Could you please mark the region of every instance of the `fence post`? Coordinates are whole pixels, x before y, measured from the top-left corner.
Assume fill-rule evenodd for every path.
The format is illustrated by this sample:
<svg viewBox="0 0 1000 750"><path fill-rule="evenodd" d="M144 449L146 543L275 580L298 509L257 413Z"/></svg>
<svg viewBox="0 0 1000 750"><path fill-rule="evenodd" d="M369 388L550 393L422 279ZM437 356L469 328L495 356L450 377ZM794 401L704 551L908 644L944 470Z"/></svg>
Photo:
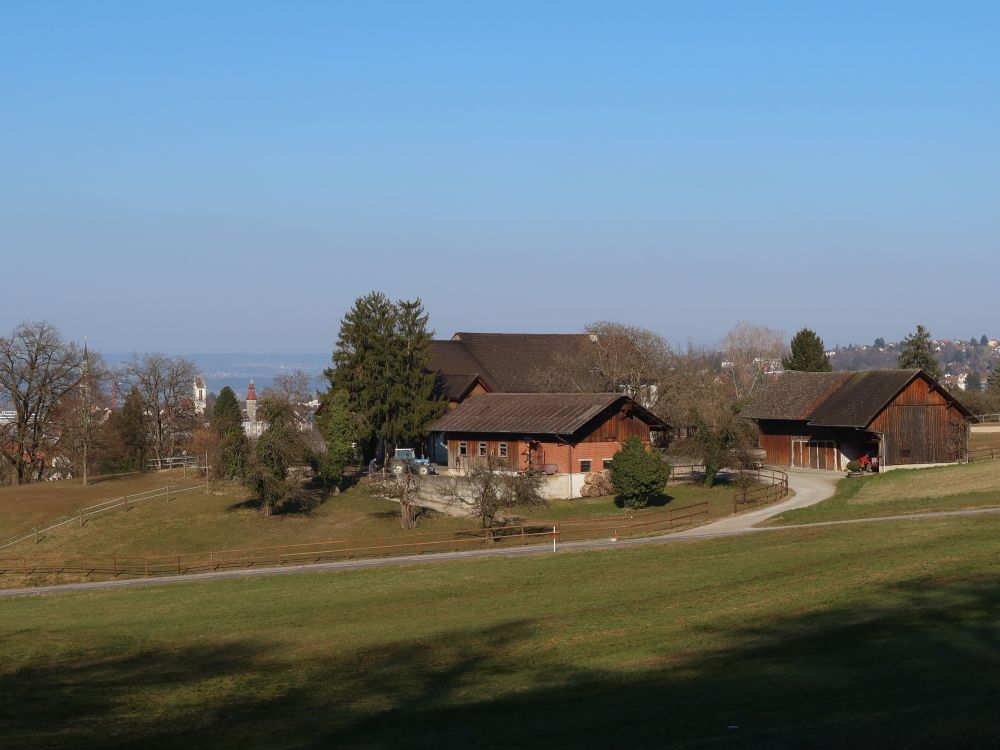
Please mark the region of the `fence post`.
<svg viewBox="0 0 1000 750"><path fill-rule="evenodd" d="M553 524L553 552L556 552L557 536L557 526Z"/></svg>

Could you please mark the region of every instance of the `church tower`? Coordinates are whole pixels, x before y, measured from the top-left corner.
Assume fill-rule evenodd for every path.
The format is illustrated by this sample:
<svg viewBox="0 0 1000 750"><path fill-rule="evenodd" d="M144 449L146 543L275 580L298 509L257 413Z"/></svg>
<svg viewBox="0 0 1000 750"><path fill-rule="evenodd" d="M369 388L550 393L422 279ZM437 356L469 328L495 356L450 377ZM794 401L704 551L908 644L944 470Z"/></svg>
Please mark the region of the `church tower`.
<svg viewBox="0 0 1000 750"><path fill-rule="evenodd" d="M255 392L255 387L251 376L248 393L246 399L246 405L247 419L250 424L252 433L256 435L257 411L257 396Z"/></svg>

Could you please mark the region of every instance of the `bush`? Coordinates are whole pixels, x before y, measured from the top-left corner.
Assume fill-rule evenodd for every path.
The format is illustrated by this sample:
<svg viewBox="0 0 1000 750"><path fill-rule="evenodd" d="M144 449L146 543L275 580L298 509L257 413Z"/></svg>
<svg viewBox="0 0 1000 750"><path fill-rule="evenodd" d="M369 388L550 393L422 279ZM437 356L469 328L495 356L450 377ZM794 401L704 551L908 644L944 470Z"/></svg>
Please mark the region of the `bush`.
<svg viewBox="0 0 1000 750"><path fill-rule="evenodd" d="M612 485L627 508L634 509L645 507L651 497L663 491L669 477L671 468L659 452L648 450L637 437L630 437L624 442L620 451L613 457L610 467Z"/></svg>
<svg viewBox="0 0 1000 750"><path fill-rule="evenodd" d="M846 468L850 472L858 472L862 469L860 463L856 460L850 460L847 464Z"/></svg>

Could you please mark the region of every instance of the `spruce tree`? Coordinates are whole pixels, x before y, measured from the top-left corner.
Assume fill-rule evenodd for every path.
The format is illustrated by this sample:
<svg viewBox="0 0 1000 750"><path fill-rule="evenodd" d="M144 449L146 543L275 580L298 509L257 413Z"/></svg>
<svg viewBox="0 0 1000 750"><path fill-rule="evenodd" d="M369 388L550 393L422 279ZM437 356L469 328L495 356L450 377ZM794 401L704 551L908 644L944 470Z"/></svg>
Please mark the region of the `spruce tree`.
<svg viewBox="0 0 1000 750"><path fill-rule="evenodd" d="M225 386L220 392L213 409L211 424L213 429L219 437L223 437L230 432L238 429L242 431L242 417L240 407L235 394L231 387Z"/></svg>
<svg viewBox="0 0 1000 750"><path fill-rule="evenodd" d="M359 418L351 412L346 391L331 391L320 394L321 407L316 416L316 426L325 443L326 451L321 454L314 455L314 469L322 482L329 486L337 486L342 480L344 472L350 461L356 458L353 446L362 427Z"/></svg>
<svg viewBox="0 0 1000 750"><path fill-rule="evenodd" d="M988 346L989 342L988 336L987 338L986 334L982 335L979 344L981 346Z"/></svg>
<svg viewBox="0 0 1000 750"><path fill-rule="evenodd" d="M882 349L886 347L886 343L883 337L877 337L874 342L874 346L877 348Z"/></svg>
<svg viewBox="0 0 1000 750"><path fill-rule="evenodd" d="M793 338L790 345L790 355L782 359L782 364L785 370L817 372L828 372L833 369L826 353L823 341L815 332L807 328L803 328Z"/></svg>
<svg viewBox="0 0 1000 750"><path fill-rule="evenodd" d="M215 472L217 476L227 479L237 479L244 478L249 470L251 446L243 428L241 410L234 391L228 386L221 390L214 406L211 425L213 430L219 436L218 453L215 462L216 467Z"/></svg>
<svg viewBox="0 0 1000 750"><path fill-rule="evenodd" d="M972 371L967 375L966 382L966 386L965 390L971 392L982 392L982 383L980 375L977 371Z"/></svg>
<svg viewBox="0 0 1000 750"><path fill-rule="evenodd" d="M901 344L898 360L898 368L903 369L920 369L936 380L940 380L942 376L942 371L935 354L930 332L923 325L918 325L915 333L908 335Z"/></svg>
<svg viewBox="0 0 1000 750"><path fill-rule="evenodd" d="M116 432L124 451L121 462L121 469L125 471L141 471L149 454L150 446L150 437L142 398L137 388L133 387L127 396L114 424Z"/></svg>
<svg viewBox="0 0 1000 750"><path fill-rule="evenodd" d="M415 440L423 435L429 422L441 411L442 403L433 398L434 374L428 372L429 350L432 333L427 330L427 317L419 300L394 303L379 291L357 299L342 321L331 368L325 372L332 390L346 392L349 411L360 417L365 429L357 436L367 457L375 454L379 443L391 446Z"/></svg>

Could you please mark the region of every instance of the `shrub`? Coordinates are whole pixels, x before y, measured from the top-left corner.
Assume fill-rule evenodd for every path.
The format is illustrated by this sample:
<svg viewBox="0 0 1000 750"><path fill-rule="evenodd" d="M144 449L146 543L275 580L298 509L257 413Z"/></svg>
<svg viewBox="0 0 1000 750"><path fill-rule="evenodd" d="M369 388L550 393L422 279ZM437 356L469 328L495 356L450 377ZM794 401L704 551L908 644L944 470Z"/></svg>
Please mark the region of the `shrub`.
<svg viewBox="0 0 1000 750"><path fill-rule="evenodd" d="M636 509L645 507L651 497L661 492L665 487L670 474L670 466L659 452L648 450L637 437L631 437L625 440L620 451L613 457L610 467L612 485L628 509Z"/></svg>
<svg viewBox="0 0 1000 750"><path fill-rule="evenodd" d="M858 472L862 469L860 463L856 460L850 460L847 464L847 470L850 472Z"/></svg>

